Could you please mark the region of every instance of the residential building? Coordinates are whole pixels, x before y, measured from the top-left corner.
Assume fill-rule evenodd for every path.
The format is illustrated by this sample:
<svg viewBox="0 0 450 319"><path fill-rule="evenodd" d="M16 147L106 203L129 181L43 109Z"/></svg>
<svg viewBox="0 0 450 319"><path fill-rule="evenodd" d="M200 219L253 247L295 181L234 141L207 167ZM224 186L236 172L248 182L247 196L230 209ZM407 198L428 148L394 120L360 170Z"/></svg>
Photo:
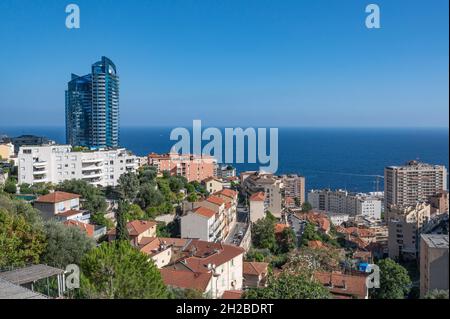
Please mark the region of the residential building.
<svg viewBox="0 0 450 319"><path fill-rule="evenodd" d="M449 235L423 234L422 233L420 243L420 296L423 297L429 292L436 289L441 290L449 290Z"/></svg>
<svg viewBox="0 0 450 319"><path fill-rule="evenodd" d="M243 286L246 288L258 288L267 286L268 268L269 264L264 262L243 262L243 273L244 281Z"/></svg>
<svg viewBox="0 0 450 319"><path fill-rule="evenodd" d="M282 180L286 207L301 207L305 200L305 177L293 174L291 175L283 175L281 178Z"/></svg>
<svg viewBox="0 0 450 319"><path fill-rule="evenodd" d="M204 156L188 154L181 155L176 153L171 153L159 155L159 154L152 153L148 155L148 164L155 167L160 175L165 171L169 173L172 176L184 176L189 182L194 181L200 182L208 178L216 176L216 172L217 160L210 156L202 155Z"/></svg>
<svg viewBox="0 0 450 319"><path fill-rule="evenodd" d="M265 199L266 199L264 192L258 192L253 194L249 197L250 216L250 220L253 224L254 223L260 219L263 219L267 210L266 203Z"/></svg>
<svg viewBox="0 0 450 319"><path fill-rule="evenodd" d="M374 196L362 193L350 193L344 190L337 190L333 191L328 189L322 190L311 190L308 194L308 201L314 209L325 211L338 214L348 214L351 216L365 216L377 219L381 219L382 201L379 196Z"/></svg>
<svg viewBox="0 0 450 319"><path fill-rule="evenodd" d="M130 241L133 245L138 247L145 238L155 237L156 235L157 223L153 221L143 220L135 220L127 223L126 227L128 235ZM112 241L116 239L116 235L117 231L116 229L112 229L107 233L108 237L108 241Z"/></svg>
<svg viewBox="0 0 450 319"><path fill-rule="evenodd" d="M186 214L181 217L181 238L193 238L211 242L220 242L225 240L231 230L235 226L236 222L237 192L228 189L224 189L215 193L204 200L199 202L193 203L192 207Z"/></svg>
<svg viewBox="0 0 450 319"><path fill-rule="evenodd" d="M174 248L173 255L178 256L175 260L160 270L164 283L169 286L187 289L196 289L204 293L205 297L212 298L221 298L226 290L242 290L243 286L243 261L244 249L235 246L198 240L186 240L186 244L180 248Z"/></svg>
<svg viewBox="0 0 450 319"><path fill-rule="evenodd" d="M265 196L265 205L268 211L277 218L281 218L282 206L282 193L281 195L282 184L281 180L277 178L271 174L255 172L250 174L244 178L241 175L241 187L243 195L249 197L256 193L260 192L264 192Z"/></svg>
<svg viewBox="0 0 450 319"><path fill-rule="evenodd" d="M368 299L368 288L366 282L367 275L361 274L345 274L338 272L315 272L314 277L327 288L328 288L334 299Z"/></svg>
<svg viewBox="0 0 450 319"><path fill-rule="evenodd" d="M119 78L117 74L115 64L109 59L103 56L100 61L93 64L91 73L83 76L72 74L66 90L66 142L71 145L76 146L85 146L91 148L119 147Z"/></svg>
<svg viewBox="0 0 450 319"><path fill-rule="evenodd" d="M105 226L96 225L87 223L77 220L71 219L67 219L69 220L63 221L64 225L71 227L76 227L85 232L87 236L97 240L108 232Z"/></svg>
<svg viewBox="0 0 450 319"><path fill-rule="evenodd" d="M433 195L432 195L428 198L428 202L431 206L431 215L437 215L447 213L449 212L449 195L448 191L441 191L437 193Z"/></svg>
<svg viewBox="0 0 450 319"><path fill-rule="evenodd" d="M0 160L9 160L13 155L14 157L14 145L10 142L6 142L8 143L0 143Z"/></svg>
<svg viewBox="0 0 450 319"><path fill-rule="evenodd" d="M223 179L226 179L232 177L236 177L236 169L230 165L221 165L217 170L217 176Z"/></svg>
<svg viewBox="0 0 450 319"><path fill-rule="evenodd" d="M326 212L326 214L330 220L331 224L335 225L333 226L337 226L341 225L349 220L350 217L349 214L333 213Z"/></svg>
<svg viewBox="0 0 450 319"><path fill-rule="evenodd" d="M80 197L78 194L74 194L65 192L56 191L47 195L39 196L34 203L34 208L38 209L41 213L44 218L47 219L53 218L64 213L77 215L81 213L80 210L80 203L79 201Z"/></svg>
<svg viewBox="0 0 450 319"><path fill-rule="evenodd" d="M19 184L24 183L32 184L42 182L48 182L57 184L66 180L77 179L82 179L94 185L107 186L117 186L120 175L127 172L135 172L138 166L136 156L131 154L125 149L108 149L92 151L73 151L71 145L48 145L46 146L21 147L18 156L18 178Z"/></svg>
<svg viewBox="0 0 450 319"><path fill-rule="evenodd" d="M419 237L422 231L422 227L427 224L430 219L430 205L425 203L422 203L404 208L400 207L392 206L387 215L388 235L388 249L389 257L393 259L409 260L413 260L417 258L419 246Z"/></svg>
<svg viewBox="0 0 450 319"><path fill-rule="evenodd" d="M205 187L208 192L211 193L215 193L222 190L223 188L223 184L222 180L219 179L214 177L210 177L203 180L202 183Z"/></svg>
<svg viewBox="0 0 450 319"><path fill-rule="evenodd" d="M418 203L427 201L429 198L444 190L447 190L447 170L445 166L441 165L434 165L423 163L416 161L410 161L402 166L390 166L385 168L384 194L385 196L385 212L392 206L403 207L414 206Z"/></svg>

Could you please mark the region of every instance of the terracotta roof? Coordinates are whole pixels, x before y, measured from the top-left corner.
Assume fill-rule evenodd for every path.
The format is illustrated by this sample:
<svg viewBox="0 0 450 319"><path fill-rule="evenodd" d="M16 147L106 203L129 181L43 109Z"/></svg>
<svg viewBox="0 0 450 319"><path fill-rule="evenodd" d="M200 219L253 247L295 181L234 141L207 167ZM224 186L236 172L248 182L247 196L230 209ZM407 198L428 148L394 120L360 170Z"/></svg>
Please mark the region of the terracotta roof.
<svg viewBox="0 0 450 319"><path fill-rule="evenodd" d="M243 274L246 275L255 275L266 274L268 270L268 265L270 264L263 262L244 262L243 265Z"/></svg>
<svg viewBox="0 0 450 319"><path fill-rule="evenodd" d="M289 226L285 224L282 224L278 223L276 224L275 225L275 232L276 234L279 233L283 232L284 229L289 228Z"/></svg>
<svg viewBox="0 0 450 319"><path fill-rule="evenodd" d="M240 255L244 254L245 250L243 248L219 243L214 243L198 240L194 240L186 247L185 252L193 252L192 256L184 259L183 263L194 272L207 272L209 271L207 267L208 264L214 264L217 266L221 265Z"/></svg>
<svg viewBox="0 0 450 319"><path fill-rule="evenodd" d="M207 201L214 204L219 206L225 203L225 202L222 198L215 196L212 195L210 196L205 200Z"/></svg>
<svg viewBox="0 0 450 319"><path fill-rule="evenodd" d="M214 180L215 181L220 182L218 183L222 183L222 180L219 179L215 177L208 177L203 180L201 181L204 183L206 183Z"/></svg>
<svg viewBox="0 0 450 319"><path fill-rule="evenodd" d="M243 292L244 291L238 290L227 290L223 292L222 299L241 299Z"/></svg>
<svg viewBox="0 0 450 319"><path fill-rule="evenodd" d="M251 201L264 201L265 199L265 193L263 192L258 192L251 195L250 200Z"/></svg>
<svg viewBox="0 0 450 319"><path fill-rule="evenodd" d="M164 268L160 269L161 275L165 285L174 286L174 287L195 289L204 292L206 292L208 285L211 280L212 276L212 272L202 273L193 272L186 270L177 270Z"/></svg>
<svg viewBox="0 0 450 319"><path fill-rule="evenodd" d="M137 236L143 233L154 226L158 225L157 224L156 222L152 221L139 220L135 220L127 223L127 227L128 235L133 236ZM115 235L116 233L116 229L112 229L106 234L111 235Z"/></svg>
<svg viewBox="0 0 450 319"><path fill-rule="evenodd" d="M178 248L182 247L186 244L187 240L187 239L176 238L154 237L143 237L139 243L139 247L141 252L148 254L153 254L155 250L159 249L161 245L161 244L165 244L167 246L178 247Z"/></svg>
<svg viewBox="0 0 450 319"><path fill-rule="evenodd" d="M313 274L315 278L324 285L327 286L331 293L338 296L338 298L348 296L354 296L360 299L364 299L367 293L366 276L362 275L351 275L343 274L339 272L317 272Z"/></svg>
<svg viewBox="0 0 450 319"><path fill-rule="evenodd" d="M207 219L214 217L216 213L212 210L201 206L194 209L193 212L197 214L209 218Z"/></svg>
<svg viewBox="0 0 450 319"><path fill-rule="evenodd" d="M317 240L310 240L312 241L308 241L308 247L315 249L316 248L320 248L324 247L324 245L321 241Z"/></svg>
<svg viewBox="0 0 450 319"><path fill-rule="evenodd" d="M217 193L233 199L237 196L237 192L233 190L229 189L227 189L225 188L218 192Z"/></svg>
<svg viewBox="0 0 450 319"><path fill-rule="evenodd" d="M68 210L57 214L57 216L69 217L75 215L82 214L82 211L78 210Z"/></svg>
<svg viewBox="0 0 450 319"><path fill-rule="evenodd" d="M47 194L47 195L40 196L36 201L36 202L43 203L57 203L73 199L80 198L80 195L71 193L56 191L55 192Z"/></svg>
<svg viewBox="0 0 450 319"><path fill-rule="evenodd" d="M127 226L128 234L134 236L140 235L149 229L157 225L157 223L153 221L134 220L136 221L127 222Z"/></svg>
<svg viewBox="0 0 450 319"><path fill-rule="evenodd" d="M86 232L86 233L89 237L93 237L94 236L95 226L91 224L88 224L84 223L74 220L68 220L63 222L67 226L73 226L77 227L82 230Z"/></svg>

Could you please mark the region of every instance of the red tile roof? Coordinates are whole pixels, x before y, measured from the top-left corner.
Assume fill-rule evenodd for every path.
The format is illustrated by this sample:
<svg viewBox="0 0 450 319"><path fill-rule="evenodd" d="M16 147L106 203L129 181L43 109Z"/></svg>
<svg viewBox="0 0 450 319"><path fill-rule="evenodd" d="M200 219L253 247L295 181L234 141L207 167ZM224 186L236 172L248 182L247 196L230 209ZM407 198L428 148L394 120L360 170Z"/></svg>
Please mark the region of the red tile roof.
<svg viewBox="0 0 450 319"><path fill-rule="evenodd" d="M55 192L47 194L47 195L40 196L36 201L36 202L41 203L57 203L61 202L78 198L80 198L80 195L71 193L56 191Z"/></svg>
<svg viewBox="0 0 450 319"><path fill-rule="evenodd" d="M270 264L263 262L244 262L243 265L243 274L246 275L257 275L266 274L268 271L268 265Z"/></svg>
<svg viewBox="0 0 450 319"><path fill-rule="evenodd" d="M264 201L265 199L265 193L263 192L258 192L251 195L250 200L251 201Z"/></svg>
<svg viewBox="0 0 450 319"><path fill-rule="evenodd" d="M337 272L317 272L313 274L315 278L324 285L327 286L331 293L339 298L343 297L352 296L356 297L359 299L363 299L367 296L366 276L362 275L350 275L344 274Z"/></svg>
<svg viewBox="0 0 450 319"><path fill-rule="evenodd" d="M87 235L87 236L92 237L94 236L95 226L90 224L83 223L75 220L68 220L63 223L67 226L73 226L77 227L83 231L85 231Z"/></svg>
<svg viewBox="0 0 450 319"><path fill-rule="evenodd" d="M227 188L220 190L222 191L217 192L217 194L221 194L222 195L233 199L237 196L237 192L233 190L229 189L225 189Z"/></svg>
<svg viewBox="0 0 450 319"><path fill-rule="evenodd" d="M227 290L223 292L222 299L241 299L243 292L244 291L238 290Z"/></svg>
<svg viewBox="0 0 450 319"><path fill-rule="evenodd" d="M127 227L128 235L133 236L138 236L146 231L151 228L157 225L157 223L153 221L137 220L132 221L127 223ZM112 230L108 231L108 235L115 235L116 233L116 229L110 229Z"/></svg>
<svg viewBox="0 0 450 319"><path fill-rule="evenodd" d="M210 195L212 196L210 196L206 199L207 201L216 205L220 206L226 202L221 198L216 196Z"/></svg>
<svg viewBox="0 0 450 319"><path fill-rule="evenodd" d="M282 233L284 229L289 228L289 226L285 224L282 224L278 223L276 224L275 225L275 232L276 234L281 233Z"/></svg>
<svg viewBox="0 0 450 319"><path fill-rule="evenodd" d="M317 240L310 240L312 241L308 241L308 247L313 248L313 249L320 248L324 247L324 245L321 241Z"/></svg>
<svg viewBox="0 0 450 319"><path fill-rule="evenodd" d="M208 264L212 264L219 266L240 255L243 255L245 251L243 248L219 243L214 243L198 240L194 240L186 247L185 252L192 252L192 256L185 259L184 260L185 265L195 272L205 272L209 271L207 267Z"/></svg>
<svg viewBox="0 0 450 319"><path fill-rule="evenodd" d="M206 292L208 285L211 280L212 276L212 272L205 273L201 273L193 272L186 270L177 270L164 268L160 270L164 284L180 288L185 288L194 289L198 290L202 292Z"/></svg>
<svg viewBox="0 0 450 319"><path fill-rule="evenodd" d="M208 219L214 217L216 213L212 210L205 207L199 206L201 207L198 207L193 210L195 213L208 218Z"/></svg>

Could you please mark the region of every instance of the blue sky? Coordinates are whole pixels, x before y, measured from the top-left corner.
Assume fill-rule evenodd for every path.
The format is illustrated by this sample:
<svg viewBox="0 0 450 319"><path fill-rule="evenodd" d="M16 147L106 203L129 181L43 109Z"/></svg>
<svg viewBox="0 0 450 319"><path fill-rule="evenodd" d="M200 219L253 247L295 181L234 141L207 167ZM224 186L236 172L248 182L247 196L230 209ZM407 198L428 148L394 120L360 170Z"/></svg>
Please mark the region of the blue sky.
<svg viewBox="0 0 450 319"><path fill-rule="evenodd" d="M381 9L381 30L370 30L365 27L365 6L372 2L368 0L138 0L117 1L96 0L0 0L0 126L64 125L64 92L71 73L85 74L90 72L90 65L105 54L116 63L121 82L120 112L122 126L191 125L193 119L201 119L206 126L244 126L419 127L448 127L449 99L448 0L405 1L401 0L377 1ZM68 31L65 26L65 6L70 3L78 4L81 11L81 29Z"/></svg>

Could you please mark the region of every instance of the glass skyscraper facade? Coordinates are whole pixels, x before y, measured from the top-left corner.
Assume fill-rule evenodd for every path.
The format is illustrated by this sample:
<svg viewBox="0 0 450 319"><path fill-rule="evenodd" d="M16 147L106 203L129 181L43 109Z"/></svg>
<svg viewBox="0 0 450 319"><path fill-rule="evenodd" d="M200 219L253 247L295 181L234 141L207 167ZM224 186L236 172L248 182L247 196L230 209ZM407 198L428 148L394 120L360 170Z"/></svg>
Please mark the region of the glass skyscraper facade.
<svg viewBox="0 0 450 319"><path fill-rule="evenodd" d="M119 147L119 78L116 72L116 67L112 61L106 57L102 57L101 60L93 64L91 74L80 76L72 74L71 81L68 82L68 87L66 93L66 139L68 144L93 148Z"/></svg>

